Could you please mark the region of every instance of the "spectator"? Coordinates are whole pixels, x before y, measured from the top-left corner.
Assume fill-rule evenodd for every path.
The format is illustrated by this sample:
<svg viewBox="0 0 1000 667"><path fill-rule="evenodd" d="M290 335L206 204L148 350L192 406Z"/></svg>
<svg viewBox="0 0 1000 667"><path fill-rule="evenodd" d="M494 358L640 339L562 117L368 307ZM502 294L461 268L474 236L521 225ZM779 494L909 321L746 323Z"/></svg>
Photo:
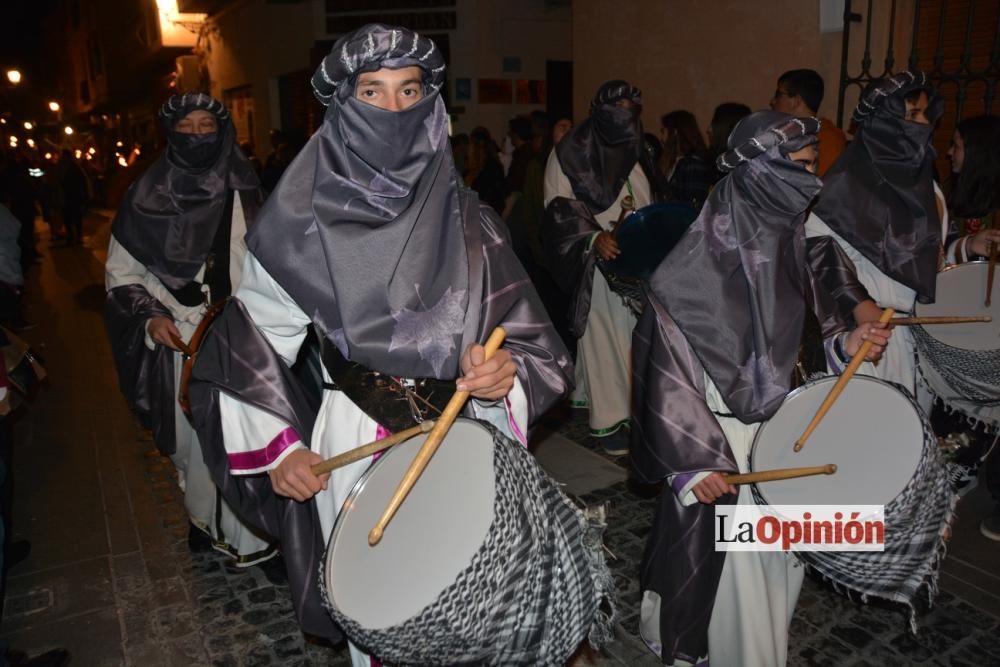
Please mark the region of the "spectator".
<svg viewBox="0 0 1000 667"><path fill-rule="evenodd" d="M552 141L553 145L558 144L562 139L573 127L573 121L568 118L562 118L555 123L552 132Z"/></svg>
<svg viewBox="0 0 1000 667"><path fill-rule="evenodd" d="M18 319L20 294L23 283L23 276L20 261L20 249L18 243L21 223L4 204L0 204L0 323L10 326Z"/></svg>
<svg viewBox="0 0 1000 667"><path fill-rule="evenodd" d="M799 117L810 116L818 117L818 111L824 96L824 81L818 73L810 69L798 69L785 72L778 80L776 89L770 102L770 109ZM821 117L821 128L818 134L820 150L818 175L822 177L845 148L847 141L845 133L831 121Z"/></svg>
<svg viewBox="0 0 1000 667"><path fill-rule="evenodd" d="M727 143L729 136L739 121L751 113L751 109L744 104L733 102L728 102L718 105L714 112L707 132L710 163L714 170L716 158L727 150ZM713 183L717 181L724 175L716 169L713 179Z"/></svg>
<svg viewBox="0 0 1000 667"><path fill-rule="evenodd" d="M984 115L963 120L957 125L948 155L952 163L952 176L947 201L953 229L959 240L949 245L948 260L955 263L989 254L989 243L1000 243L1000 137L1000 116ZM932 416L945 419L947 428L937 432L952 430L969 432L975 445L968 448L971 461L960 458L958 463L966 464L970 479L975 479L979 460L985 457L987 487L994 503L994 511L980 522L980 531L983 537L1000 542L1000 447L989 448L996 436L981 425L973 428L965 414L935 410ZM992 415L992 419L983 419L982 424L995 423L1000 408L983 406L984 415Z"/></svg>
<svg viewBox="0 0 1000 667"><path fill-rule="evenodd" d="M456 171L463 179L467 165L467 159L469 151L469 136L464 133L460 133L451 137L451 143L453 159Z"/></svg>
<svg viewBox="0 0 1000 667"><path fill-rule="evenodd" d="M255 155L253 146L248 140L238 145L250 163L258 177L261 175L263 167L259 159Z"/></svg>
<svg viewBox="0 0 1000 667"><path fill-rule="evenodd" d="M676 110L664 115L661 119L660 137L663 143L663 152L658 163L667 180L667 199L689 204L700 210L712 185L715 174L714 164L708 161L708 151L694 115L687 110Z"/></svg>
<svg viewBox="0 0 1000 667"><path fill-rule="evenodd" d="M28 172L29 164L26 158L20 154L15 154L8 164L4 174L4 184L10 211L21 223L19 242L21 249L21 264L25 270L36 260L38 253L35 245L34 230L34 221L36 213L34 186Z"/></svg>
<svg viewBox="0 0 1000 667"><path fill-rule="evenodd" d="M82 225L85 208L88 197L88 188L86 175L77 163L72 153L68 148L64 148L60 159L58 184L61 192L62 207L61 211L66 233L67 245L78 245L82 243Z"/></svg>
<svg viewBox="0 0 1000 667"><path fill-rule="evenodd" d="M272 129L269 134L269 138L272 148L264 163L260 173L261 187L265 196L274 190L284 171L290 163L291 159L286 159L290 151L284 133L276 129Z"/></svg>
<svg viewBox="0 0 1000 667"><path fill-rule="evenodd" d="M521 116L510 119L508 135L514 147L511 163L506 177L504 209L502 217L507 224L511 237L511 246L517 258L531 275L533 261L531 255L525 218L525 204L523 197L528 171L533 155L533 138L532 121L527 117Z"/></svg>
<svg viewBox="0 0 1000 667"><path fill-rule="evenodd" d="M498 212L503 211L504 183L504 173L502 165L499 159L499 149L487 129L483 127L477 127L471 132L470 141L470 146L465 177L466 184L478 193L481 201L489 205Z"/></svg>

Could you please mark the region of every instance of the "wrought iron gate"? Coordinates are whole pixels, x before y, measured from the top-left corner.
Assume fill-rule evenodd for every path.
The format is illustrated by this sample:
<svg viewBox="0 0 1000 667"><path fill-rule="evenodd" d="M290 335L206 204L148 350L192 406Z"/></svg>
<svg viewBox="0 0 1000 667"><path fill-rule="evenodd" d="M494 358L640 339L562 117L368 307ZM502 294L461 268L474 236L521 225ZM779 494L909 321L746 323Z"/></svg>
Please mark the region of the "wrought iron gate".
<svg viewBox="0 0 1000 667"><path fill-rule="evenodd" d="M889 75L905 67L926 71L945 101L945 113L934 136L939 155L943 157L955 126L959 120L974 115L1000 112L1000 0L913 0L909 3L892 0L889 15L889 28L884 55L872 53L873 12L878 5L884 8L884 0L870 0L866 3L845 0L844 21L837 115L837 124L844 127L845 93L853 86L862 89L873 79ZM896 30L898 3L913 11L912 30L908 56L904 62L895 52L897 42ZM849 58L852 30L860 21L864 27L864 48L858 74L849 73ZM864 16L859 12L865 3Z"/></svg>

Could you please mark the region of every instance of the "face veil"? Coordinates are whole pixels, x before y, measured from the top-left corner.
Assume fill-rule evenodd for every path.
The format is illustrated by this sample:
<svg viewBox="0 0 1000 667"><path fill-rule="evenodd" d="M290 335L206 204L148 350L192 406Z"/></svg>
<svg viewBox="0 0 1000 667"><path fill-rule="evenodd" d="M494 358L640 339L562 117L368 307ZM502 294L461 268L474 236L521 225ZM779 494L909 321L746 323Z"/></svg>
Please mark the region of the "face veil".
<svg viewBox="0 0 1000 667"><path fill-rule="evenodd" d="M934 92L924 72L907 72L869 84L854 114L860 128L855 138L824 177L824 189L814 211L828 226L891 278L914 290L920 302L934 301L941 231L933 180L934 150L931 143L934 126L943 112L943 101ZM923 91L928 95L927 115L930 125L905 120L906 96Z"/></svg>

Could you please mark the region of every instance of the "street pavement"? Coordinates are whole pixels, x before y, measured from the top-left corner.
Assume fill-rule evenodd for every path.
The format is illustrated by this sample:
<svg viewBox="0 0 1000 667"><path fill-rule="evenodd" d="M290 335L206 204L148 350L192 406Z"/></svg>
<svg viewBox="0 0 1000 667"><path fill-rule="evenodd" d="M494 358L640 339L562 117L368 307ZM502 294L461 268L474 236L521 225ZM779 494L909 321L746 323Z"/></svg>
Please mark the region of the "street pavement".
<svg viewBox="0 0 1000 667"><path fill-rule="evenodd" d="M234 569L216 552L191 554L186 546L187 522L172 466L139 431L119 394L101 318L104 297L103 264L109 226L107 217L92 215L87 218L84 248L52 245L39 225L43 262L29 274L26 319L37 325L23 334L45 357L51 379L49 386L17 424L14 463L15 496L13 538L31 540L32 554L10 572L2 631L11 646L33 655L62 646L73 652L73 665L290 665L350 665L346 649L303 637L294 623L287 586L272 584L260 568ZM988 495L979 487L962 501L934 609L920 616L920 631L912 635L904 611L885 605L861 605L808 578L791 627L789 665L1000 665L1000 545L979 537L976 523L991 507ZM541 464L572 493L591 503L608 502L610 522L605 537L618 594L620 620L615 641L601 653L583 651L574 665L659 665L638 637L638 567L656 501L648 490L632 488L627 480L626 460L605 457L587 433L585 413L561 407L548 414L532 435L532 447Z"/></svg>

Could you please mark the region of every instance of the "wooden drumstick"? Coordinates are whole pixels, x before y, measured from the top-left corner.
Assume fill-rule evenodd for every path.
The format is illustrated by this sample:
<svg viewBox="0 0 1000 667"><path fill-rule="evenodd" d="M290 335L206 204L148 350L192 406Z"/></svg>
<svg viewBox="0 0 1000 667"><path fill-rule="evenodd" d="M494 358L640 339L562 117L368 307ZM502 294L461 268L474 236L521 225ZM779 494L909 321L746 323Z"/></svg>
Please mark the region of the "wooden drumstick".
<svg viewBox="0 0 1000 667"><path fill-rule="evenodd" d="M402 443L419 434L429 432L435 424L434 420L426 420L417 425L386 437L358 447L311 466L312 473L318 476L332 471Z"/></svg>
<svg viewBox="0 0 1000 667"><path fill-rule="evenodd" d="M794 451L800 451L808 438L818 426L821 421L835 402L850 379L864 360L873 345L873 341L865 340L854 355L846 368L837 380L835 384L820 406L812 420L794 446ZM895 312L893 308L885 308L878 322L884 324L889 323Z"/></svg>
<svg viewBox="0 0 1000 667"><path fill-rule="evenodd" d="M470 395L469 391L456 391L447 405L410 465L380 518L370 532L368 538L369 543L372 547L379 543L387 526L431 460ZM496 327L484 345L485 353L484 361L489 359L501 346L506 334L502 327Z"/></svg>
<svg viewBox="0 0 1000 667"><path fill-rule="evenodd" d="M925 316L921 317L903 317L893 318L889 323L894 326L930 325L964 323L985 323L992 322L992 316Z"/></svg>
<svg viewBox="0 0 1000 667"><path fill-rule="evenodd" d="M175 346L187 357L193 357L195 353L191 347L175 334L169 333L168 335Z"/></svg>
<svg viewBox="0 0 1000 667"><path fill-rule="evenodd" d="M984 305L988 307L991 305L991 298L995 272L998 255L998 242L990 242L989 262L988 265L987 277L986 294Z"/></svg>
<svg viewBox="0 0 1000 667"><path fill-rule="evenodd" d="M721 476L725 483L737 485L744 484L753 484L772 481L792 479L823 474L828 475L837 473L837 467L834 463L818 466L778 469L740 474L725 474Z"/></svg>

